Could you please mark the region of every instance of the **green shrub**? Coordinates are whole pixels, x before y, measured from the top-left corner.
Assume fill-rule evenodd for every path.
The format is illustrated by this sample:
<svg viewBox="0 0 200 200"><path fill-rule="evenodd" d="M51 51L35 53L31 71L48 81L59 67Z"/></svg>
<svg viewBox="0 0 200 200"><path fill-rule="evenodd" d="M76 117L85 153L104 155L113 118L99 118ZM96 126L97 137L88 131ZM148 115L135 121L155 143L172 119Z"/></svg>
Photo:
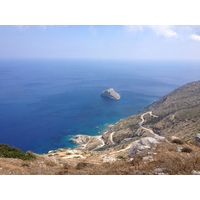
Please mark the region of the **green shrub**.
<svg viewBox="0 0 200 200"><path fill-rule="evenodd" d="M81 156L75 156L72 158L81 158Z"/></svg>
<svg viewBox="0 0 200 200"><path fill-rule="evenodd" d="M81 162L80 162L76 165L76 169L80 170L81 169L85 168L87 165L87 163Z"/></svg>
<svg viewBox="0 0 200 200"><path fill-rule="evenodd" d="M115 158L120 159L125 159L125 157L121 155L119 155Z"/></svg>
<svg viewBox="0 0 200 200"><path fill-rule="evenodd" d="M23 151L17 148L9 146L10 145L4 144L0 144L0 157L7 158L18 158L24 160L30 160L35 158L35 155L33 153L29 152L24 153Z"/></svg>
<svg viewBox="0 0 200 200"><path fill-rule="evenodd" d="M191 153L193 150L189 147L183 147L181 150L181 152Z"/></svg>
<svg viewBox="0 0 200 200"><path fill-rule="evenodd" d="M171 143L180 144L180 145L183 144L183 141L179 139L175 139L171 141L173 142Z"/></svg>

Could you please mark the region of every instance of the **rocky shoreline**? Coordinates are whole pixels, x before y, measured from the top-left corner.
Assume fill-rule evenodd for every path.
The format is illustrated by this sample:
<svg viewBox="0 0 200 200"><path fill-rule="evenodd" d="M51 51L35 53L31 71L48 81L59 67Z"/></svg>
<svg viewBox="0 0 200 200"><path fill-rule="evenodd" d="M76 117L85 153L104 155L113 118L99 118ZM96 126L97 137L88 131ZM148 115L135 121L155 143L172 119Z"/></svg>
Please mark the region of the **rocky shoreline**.
<svg viewBox="0 0 200 200"><path fill-rule="evenodd" d="M85 149L90 150L96 150L101 147L105 145L105 143L103 139L103 136L102 135L92 136L78 134L78 135L73 136L69 141L74 143L78 145L78 146L74 148L76 149L83 150Z"/></svg>
<svg viewBox="0 0 200 200"><path fill-rule="evenodd" d="M78 134L80 135L76 135L72 137L69 141L74 143L78 145L82 145L87 143L89 140L91 136L85 135L84 135Z"/></svg>

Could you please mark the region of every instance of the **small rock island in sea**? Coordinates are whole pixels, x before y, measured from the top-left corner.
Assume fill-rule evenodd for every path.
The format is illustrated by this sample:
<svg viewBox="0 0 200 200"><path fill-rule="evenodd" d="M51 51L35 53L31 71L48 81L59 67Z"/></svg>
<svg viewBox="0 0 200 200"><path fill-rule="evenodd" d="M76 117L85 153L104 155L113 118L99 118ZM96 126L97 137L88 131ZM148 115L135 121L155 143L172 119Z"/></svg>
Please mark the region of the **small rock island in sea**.
<svg viewBox="0 0 200 200"><path fill-rule="evenodd" d="M113 100L119 100L120 99L120 95L112 88L111 88L104 90L101 94L101 96L106 97Z"/></svg>

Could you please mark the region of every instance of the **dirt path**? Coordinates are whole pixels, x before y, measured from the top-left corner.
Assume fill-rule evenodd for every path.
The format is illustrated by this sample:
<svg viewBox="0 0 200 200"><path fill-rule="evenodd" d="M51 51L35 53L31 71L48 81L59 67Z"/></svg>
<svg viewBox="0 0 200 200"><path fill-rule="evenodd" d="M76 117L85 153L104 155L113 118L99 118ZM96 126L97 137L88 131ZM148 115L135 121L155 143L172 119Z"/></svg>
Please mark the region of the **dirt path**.
<svg viewBox="0 0 200 200"><path fill-rule="evenodd" d="M91 141L92 137L90 137L87 143L83 145L85 146L82 148L86 149L86 147L89 143Z"/></svg>
<svg viewBox="0 0 200 200"><path fill-rule="evenodd" d="M130 145L123 149L113 152L109 153L109 155L110 155L121 152L125 151L129 149L130 149L130 148L132 144L130 144Z"/></svg>
<svg viewBox="0 0 200 200"><path fill-rule="evenodd" d="M105 143L102 137L103 136L96 136L98 140L100 140L102 143L102 145L100 145L94 149L92 150L96 150L106 145L105 144Z"/></svg>
<svg viewBox="0 0 200 200"><path fill-rule="evenodd" d="M102 137L103 136L97 136L97 137L102 143L101 147L105 145L105 143Z"/></svg>
<svg viewBox="0 0 200 200"><path fill-rule="evenodd" d="M156 136L158 135L154 133L153 130L149 129L150 128L146 128L143 126L144 120L144 116L148 114L150 114L150 116L157 117L159 116L157 116L152 114L152 111L148 111L150 112L147 112L141 115L141 117L140 117L142 121L139 123L139 126L143 129L148 131L155 136Z"/></svg>
<svg viewBox="0 0 200 200"><path fill-rule="evenodd" d="M149 129L144 127L143 124L145 120L144 121L144 116L148 114L151 116L155 117L159 117L157 116L152 114L152 111L148 111L150 112L143 113L140 118L141 118L141 122L139 124L140 127L145 130L150 132L152 134L157 137L157 134L154 133L153 130ZM116 153L122 152L127 150L130 149L130 148L132 144L128 145L126 148L113 152L103 155L102 156L115 154ZM116 132L112 132L110 135L110 141L114 144L115 144L112 138L114 133Z"/></svg>
<svg viewBox="0 0 200 200"><path fill-rule="evenodd" d="M116 132L113 132L111 133L109 138L112 144L116 144L115 143L113 140L113 134Z"/></svg>

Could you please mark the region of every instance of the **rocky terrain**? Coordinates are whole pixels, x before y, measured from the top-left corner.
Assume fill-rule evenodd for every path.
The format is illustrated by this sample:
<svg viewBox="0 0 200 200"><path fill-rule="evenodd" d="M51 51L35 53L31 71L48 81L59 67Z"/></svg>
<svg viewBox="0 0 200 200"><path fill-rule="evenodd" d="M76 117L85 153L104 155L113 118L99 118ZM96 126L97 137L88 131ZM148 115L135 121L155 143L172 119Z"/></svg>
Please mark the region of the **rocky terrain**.
<svg viewBox="0 0 200 200"><path fill-rule="evenodd" d="M33 153L34 159L28 160L24 160L17 158L0 158L0 174L150 174L157 175L180 174L192 174L196 175L200 174L200 85L200 81L190 83L178 88L150 105L141 112L119 121L115 124L109 126L107 130L100 135L95 136L81 135L74 136L71 140L79 145L74 149L64 148L53 151L49 151L48 154L38 155Z"/></svg>

